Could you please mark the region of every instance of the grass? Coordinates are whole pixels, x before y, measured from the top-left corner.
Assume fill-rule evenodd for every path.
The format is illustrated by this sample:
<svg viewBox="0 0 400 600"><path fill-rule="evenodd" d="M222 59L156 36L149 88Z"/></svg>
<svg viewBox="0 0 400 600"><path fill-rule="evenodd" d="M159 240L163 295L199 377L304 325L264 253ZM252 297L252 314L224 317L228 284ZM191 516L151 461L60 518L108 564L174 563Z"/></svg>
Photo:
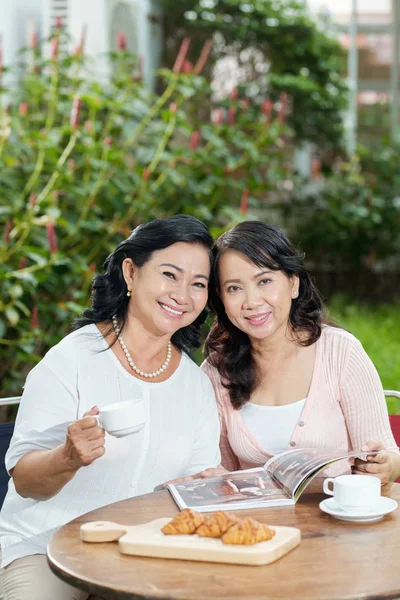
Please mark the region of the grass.
<svg viewBox="0 0 400 600"><path fill-rule="evenodd" d="M365 350L375 365L380 376L384 389L400 390L400 304L380 305L376 306L357 304L352 300L348 300L342 297L336 297L329 304L329 316L334 320L336 324L348 330L360 340ZM387 398L389 414L400 414L400 399Z"/></svg>

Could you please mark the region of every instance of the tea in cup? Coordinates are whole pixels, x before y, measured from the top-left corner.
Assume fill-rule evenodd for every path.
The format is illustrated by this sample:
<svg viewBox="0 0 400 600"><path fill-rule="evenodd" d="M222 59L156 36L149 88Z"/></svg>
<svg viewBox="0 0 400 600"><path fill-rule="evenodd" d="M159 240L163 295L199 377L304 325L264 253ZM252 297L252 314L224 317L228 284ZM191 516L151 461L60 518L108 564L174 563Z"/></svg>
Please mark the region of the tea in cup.
<svg viewBox="0 0 400 600"><path fill-rule="evenodd" d="M123 437L140 431L144 426L146 418L143 402L139 400L127 400L117 402L99 407L99 413L96 418L100 426L107 432L115 437Z"/></svg>
<svg viewBox="0 0 400 600"><path fill-rule="evenodd" d="M378 504L381 496L381 482L379 478L369 475L342 475L335 478L326 478L323 485L323 490L325 494L333 496L335 502L338 507L344 511L355 513L363 513L375 508ZM332 489L329 485L332 484Z"/></svg>

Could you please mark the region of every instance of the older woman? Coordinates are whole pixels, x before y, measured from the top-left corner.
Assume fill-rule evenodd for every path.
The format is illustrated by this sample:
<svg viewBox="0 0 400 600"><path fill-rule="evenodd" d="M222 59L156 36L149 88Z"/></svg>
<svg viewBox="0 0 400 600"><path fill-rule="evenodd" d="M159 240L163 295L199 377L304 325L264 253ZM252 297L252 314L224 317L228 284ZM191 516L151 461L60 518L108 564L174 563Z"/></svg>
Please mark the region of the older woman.
<svg viewBox="0 0 400 600"><path fill-rule="evenodd" d="M220 412L222 465L229 470L243 469L263 465L273 454L288 449L305 447L346 450L381 451L375 456L369 455L367 461L356 460L352 468L354 473L366 473L378 476L383 484L398 477L400 473L400 458L389 424L383 389L377 372L357 339L347 331L330 325L323 318L323 302L302 261L282 231L260 222L242 222L221 236L215 243L214 275L210 292L216 319L207 340L205 350L207 360L202 367L213 383ZM351 468L340 461L325 471L324 476L337 474ZM208 471L204 476L216 473Z"/></svg>
<svg viewBox="0 0 400 600"><path fill-rule="evenodd" d="M187 355L198 344L199 327L204 320L210 270L212 239L205 225L193 217L180 215L141 225L107 258L103 274L94 278L92 305L76 323L75 330L50 351L28 376L18 414L14 435L5 461L12 478L0 517L1 554L2 558L1 579L6 600L56 600L85 599L89 595L73 588L57 579L47 566L45 552L47 541L56 528L72 519L101 506L133 496L149 492L166 480L192 474L220 464L218 414L213 390L209 380ZM143 430L128 436L117 438L104 433L96 418L99 407L116 401L138 399L143 402L147 417Z"/></svg>

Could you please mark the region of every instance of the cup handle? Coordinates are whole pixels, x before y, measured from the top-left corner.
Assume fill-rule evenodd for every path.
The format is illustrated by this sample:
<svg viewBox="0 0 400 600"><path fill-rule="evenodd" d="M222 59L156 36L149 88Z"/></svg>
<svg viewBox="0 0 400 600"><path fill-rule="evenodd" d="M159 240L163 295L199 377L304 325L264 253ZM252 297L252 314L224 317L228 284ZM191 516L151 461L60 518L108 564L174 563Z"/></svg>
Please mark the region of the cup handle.
<svg viewBox="0 0 400 600"><path fill-rule="evenodd" d="M323 491L326 495L330 495L333 496L334 494L334 489L333 491L334 485L334 478L328 478L324 480L323 487ZM329 486L330 483L332 483L332 490Z"/></svg>
<svg viewBox="0 0 400 600"><path fill-rule="evenodd" d="M94 415L94 418L97 420L98 426L104 429L104 428L101 421L99 416L98 415Z"/></svg>

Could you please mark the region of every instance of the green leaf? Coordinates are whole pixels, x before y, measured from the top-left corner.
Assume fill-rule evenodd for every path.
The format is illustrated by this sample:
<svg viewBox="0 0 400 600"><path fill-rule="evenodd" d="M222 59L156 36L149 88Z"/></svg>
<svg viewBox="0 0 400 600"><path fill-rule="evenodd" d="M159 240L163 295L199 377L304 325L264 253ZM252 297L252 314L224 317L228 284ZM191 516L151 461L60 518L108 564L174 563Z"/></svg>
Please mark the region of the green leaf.
<svg viewBox="0 0 400 600"><path fill-rule="evenodd" d="M5 314L10 324L14 326L18 324L19 318L19 313L12 307L10 307L5 310Z"/></svg>

